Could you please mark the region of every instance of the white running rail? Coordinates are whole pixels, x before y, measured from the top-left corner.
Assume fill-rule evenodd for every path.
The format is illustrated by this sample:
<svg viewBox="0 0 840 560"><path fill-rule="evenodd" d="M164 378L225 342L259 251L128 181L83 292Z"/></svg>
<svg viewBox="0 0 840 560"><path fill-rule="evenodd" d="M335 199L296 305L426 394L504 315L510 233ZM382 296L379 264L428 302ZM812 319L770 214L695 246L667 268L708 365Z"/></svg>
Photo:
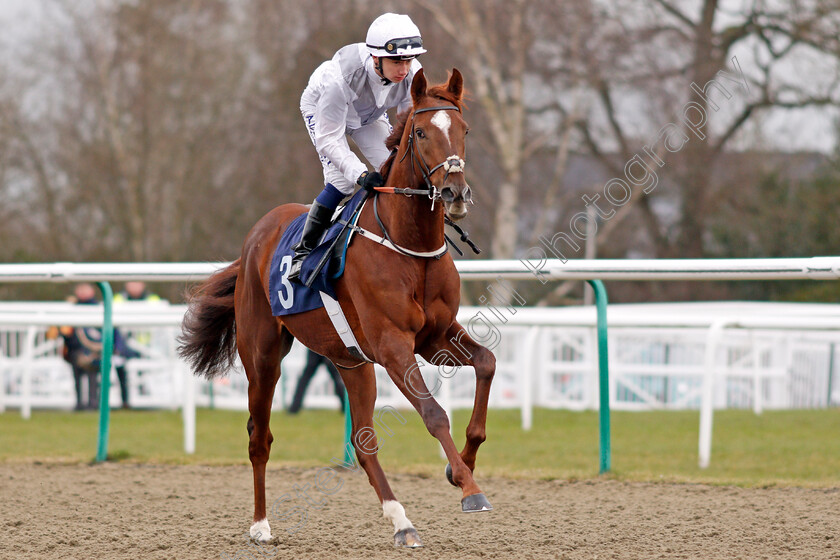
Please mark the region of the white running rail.
<svg viewBox="0 0 840 560"><path fill-rule="evenodd" d="M509 279L531 279L543 282L572 279L693 281L698 280L840 280L840 257L813 257L809 258L769 259L579 260L566 262L556 259L481 261L457 261L456 265L463 279L489 281L491 285ZM622 365L616 347L616 329L657 328L706 329L699 447L700 465L707 466L710 458L712 415L718 401L716 380L720 381L718 346L726 346L722 336L725 329L749 330L754 341L757 333L776 332L779 340L795 340L804 332L819 332L820 343L828 344L829 363L834 364L835 335L840 327L839 313L830 307L814 306L797 311L794 317L783 314L755 317L752 310L746 314L718 312L714 317L685 314L657 314L639 309L640 317L622 317L612 312L617 306L612 306L610 316L611 400L618 409L633 406L618 399L614 391L627 391L648 404L657 402L650 388L622 377ZM0 265L0 282L163 281L198 282L230 263L45 263ZM465 324L473 320L476 330L484 324L487 336L524 328L527 335L521 342L530 350L548 337L563 338L555 329L577 327L592 330L595 324L594 308L573 311L561 321L528 308L521 308L513 315L510 306L488 307L473 309L463 308L459 316ZM32 313L31 308L3 311L0 315L0 325L27 329L22 348L36 356L39 333L31 327L68 323L71 317ZM184 311L177 306L170 306L165 314L114 310L115 326L145 328L164 325L176 328ZM515 380L519 390L508 393L521 395L523 389L534 393L515 402L522 407L523 427L530 427L530 403L540 406L551 405L539 400L544 381L529 379L533 367L527 367L526 378ZM765 351L753 349L752 378L754 382L753 408L759 411L777 401L764 399L770 377L762 374L761 360L767 361ZM590 388L583 387L579 371L598 366L589 359L568 370L570 379L576 379L576 394L591 394ZM88 313L72 316L72 324L101 324L101 312L94 307ZM564 343L578 356L595 343L566 338ZM5 389L0 391L0 410L14 398ZM21 385L21 395L32 395L30 374ZM0 378L9 368L9 357L0 354ZM503 393L495 404L512 405ZM828 387L832 386L835 372L828 371ZM452 387L453 400L459 401L457 386ZM825 397L828 403L836 402L833 392ZM797 350L788 350L790 361L795 359ZM544 327L539 334L527 328ZM518 334L505 334L508 339L517 338ZM683 394L685 404L693 402ZM515 370L517 374L523 371L520 364ZM597 403L594 398L583 407ZM575 408L575 398L567 402Z"/></svg>

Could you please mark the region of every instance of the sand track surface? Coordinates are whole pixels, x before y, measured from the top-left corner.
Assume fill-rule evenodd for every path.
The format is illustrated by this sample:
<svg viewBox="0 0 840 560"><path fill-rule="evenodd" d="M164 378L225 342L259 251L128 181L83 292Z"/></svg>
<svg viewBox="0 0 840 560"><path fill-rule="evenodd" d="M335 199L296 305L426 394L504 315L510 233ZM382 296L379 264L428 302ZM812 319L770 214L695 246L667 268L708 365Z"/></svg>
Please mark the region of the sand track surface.
<svg viewBox="0 0 840 560"><path fill-rule="evenodd" d="M319 469L269 468L267 490L274 541L257 548L245 538L252 517L252 482L250 466L158 466L123 464L84 465L16 464L0 464L0 559L22 559L209 559L213 558L420 559L497 558L626 559L682 558L701 559L840 559L840 489L784 488L753 489L665 483L629 483L606 480L576 482L496 479L477 479L495 508L489 513L461 514L460 493L443 478L391 475L391 485L426 545L421 550L394 549L391 529L364 474L343 471L321 487L334 489L331 495L318 490Z"/></svg>

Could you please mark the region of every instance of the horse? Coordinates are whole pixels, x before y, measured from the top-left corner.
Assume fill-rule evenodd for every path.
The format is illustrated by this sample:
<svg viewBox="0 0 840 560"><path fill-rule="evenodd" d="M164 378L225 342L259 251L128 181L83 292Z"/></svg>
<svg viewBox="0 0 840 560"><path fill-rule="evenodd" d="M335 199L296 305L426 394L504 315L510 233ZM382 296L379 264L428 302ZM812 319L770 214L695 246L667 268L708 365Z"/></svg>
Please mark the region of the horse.
<svg viewBox="0 0 840 560"><path fill-rule="evenodd" d="M491 511L492 507L473 477L478 447L484 442L488 399L496 363L492 353L474 340L456 319L460 298L460 279L451 256L445 249L445 219L460 220L466 216L473 197L464 173L467 124L462 115L464 86L462 74L454 67L447 81L430 87L421 69L415 75L410 89L413 107L399 115L386 145L392 152L381 168L385 183L362 210L357 225L369 231L379 231L393 246L359 237L348 247L344 272L335 285L337 299L365 357L379 363L421 417L429 433L439 441L447 457L446 477L462 491L461 506L463 512ZM288 353L295 338L312 350L329 358L337 367L348 391L355 455L378 496L385 517L393 524L395 546L423 547L421 539L389 485L370 437L361 442L360 436L372 433L376 386L373 364L350 352L339 337L324 308L283 316L272 316L269 300L269 275L273 249L290 222L308 209L303 204L281 204L260 219L248 233L239 259L211 276L193 292L183 324L180 353L192 366L195 374L211 378L225 373L233 364L237 350L248 380L249 452L254 484L254 516L249 535L260 543L272 538L266 513L265 472L273 437L268 424L282 358ZM476 377L475 399L463 449L459 453L450 434L449 418L425 386L415 354L440 367L473 366Z"/></svg>

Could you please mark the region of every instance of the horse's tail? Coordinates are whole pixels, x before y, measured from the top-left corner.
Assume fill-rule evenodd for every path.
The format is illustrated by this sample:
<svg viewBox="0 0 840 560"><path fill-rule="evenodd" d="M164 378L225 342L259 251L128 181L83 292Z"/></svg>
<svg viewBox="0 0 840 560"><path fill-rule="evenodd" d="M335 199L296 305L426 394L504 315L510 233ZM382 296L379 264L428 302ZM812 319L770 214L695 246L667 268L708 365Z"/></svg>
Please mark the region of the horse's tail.
<svg viewBox="0 0 840 560"><path fill-rule="evenodd" d="M183 333L178 337L179 347L179 355L189 363L196 375L202 375L209 379L225 374L233 365L236 355L234 292L241 265L238 259L229 266L213 274L192 293L189 299L189 306L182 325Z"/></svg>

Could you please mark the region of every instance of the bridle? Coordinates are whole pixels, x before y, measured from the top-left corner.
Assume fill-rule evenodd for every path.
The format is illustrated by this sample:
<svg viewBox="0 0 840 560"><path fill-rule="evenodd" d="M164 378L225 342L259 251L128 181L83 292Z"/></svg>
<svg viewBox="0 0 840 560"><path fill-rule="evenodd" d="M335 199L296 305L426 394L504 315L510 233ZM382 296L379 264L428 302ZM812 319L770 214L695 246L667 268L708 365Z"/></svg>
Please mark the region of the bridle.
<svg viewBox="0 0 840 560"><path fill-rule="evenodd" d="M325 263L335 244L341 238L345 229L350 229L354 233L406 256L417 258L430 258L439 259L448 251L447 242L460 254L464 254L444 232L444 244L435 251L419 252L403 247L394 242L380 216L378 209L378 195L384 193L428 196L432 203L432 212L436 201L442 197L441 193L431 181L431 175L443 166L445 171L444 184L450 173L464 173L465 161L456 155L447 157L444 161L432 168L429 167L422 155L417 149L414 139L414 122L416 114L430 111L447 110L461 111L456 105L447 106L429 107L415 110L411 117L407 148L399 162L403 161L407 154L411 154L412 170L419 163L427 189L419 189L388 187L377 187L373 196L373 213L378 225L383 233L381 237L359 226L358 222L369 195L365 193L361 203L347 221L342 220L344 227L310 276L306 284L309 287ZM445 215L443 221L458 232L462 241L468 244L476 255L481 252L469 238L467 233ZM399 149L395 148L393 153L395 157Z"/></svg>
<svg viewBox="0 0 840 560"><path fill-rule="evenodd" d="M410 153L412 168L419 167L422 173L426 189L416 189L385 187L376 189L380 192L409 195L426 195L432 202L432 210L436 201L441 198L441 191L431 182L431 177L439 168L444 168L445 172L443 183L445 184L450 173L464 173L465 161L457 155L448 156L444 161L430 168L422 154L417 148L414 138L414 123L417 113L445 110L452 110L460 112L459 108L453 105L430 107L415 110L410 117L409 131L406 150L399 162L402 162Z"/></svg>
<svg viewBox="0 0 840 560"><path fill-rule="evenodd" d="M429 107L416 110L412 114L408 139L408 145L405 153L400 161L404 159L407 154L411 154L412 169L419 163L423 178L428 190L428 194L433 201L440 197L440 193L436 187L431 181L432 174L442 167L445 169L444 185L446 180L451 172L463 172L465 163L458 155L449 156L442 162L430 169L422 154L417 148L414 138L414 121L417 114L425 112L444 110L452 110L460 112L459 108L453 105L448 106Z"/></svg>
<svg viewBox="0 0 840 560"><path fill-rule="evenodd" d="M354 230L366 237L383 244L387 243L391 249L408 256L439 259L447 250L447 241L459 254L464 255L444 232L445 241L442 247L435 251L424 253L409 250L394 243L379 215L378 208L378 194L383 193L403 194L407 196L417 195L428 196L432 203L432 212L434 209L435 201L442 198L442 193L431 181L432 174L442 167L445 171L443 185L451 173L464 173L465 161L457 155L448 156L444 161L430 168L422 154L417 148L414 138L414 121L417 114L431 111L448 110L461 111L458 107L453 105L420 108L412 112L406 150L399 162L403 161L407 154L411 155L412 168L419 167L423 175L423 179L426 185L427 189L419 189L388 187L378 187L374 197L373 212L376 220L383 233L383 239L355 225ZM445 222L455 229L460 235L462 241L466 242L477 255L480 251L469 238L467 233L445 215Z"/></svg>

